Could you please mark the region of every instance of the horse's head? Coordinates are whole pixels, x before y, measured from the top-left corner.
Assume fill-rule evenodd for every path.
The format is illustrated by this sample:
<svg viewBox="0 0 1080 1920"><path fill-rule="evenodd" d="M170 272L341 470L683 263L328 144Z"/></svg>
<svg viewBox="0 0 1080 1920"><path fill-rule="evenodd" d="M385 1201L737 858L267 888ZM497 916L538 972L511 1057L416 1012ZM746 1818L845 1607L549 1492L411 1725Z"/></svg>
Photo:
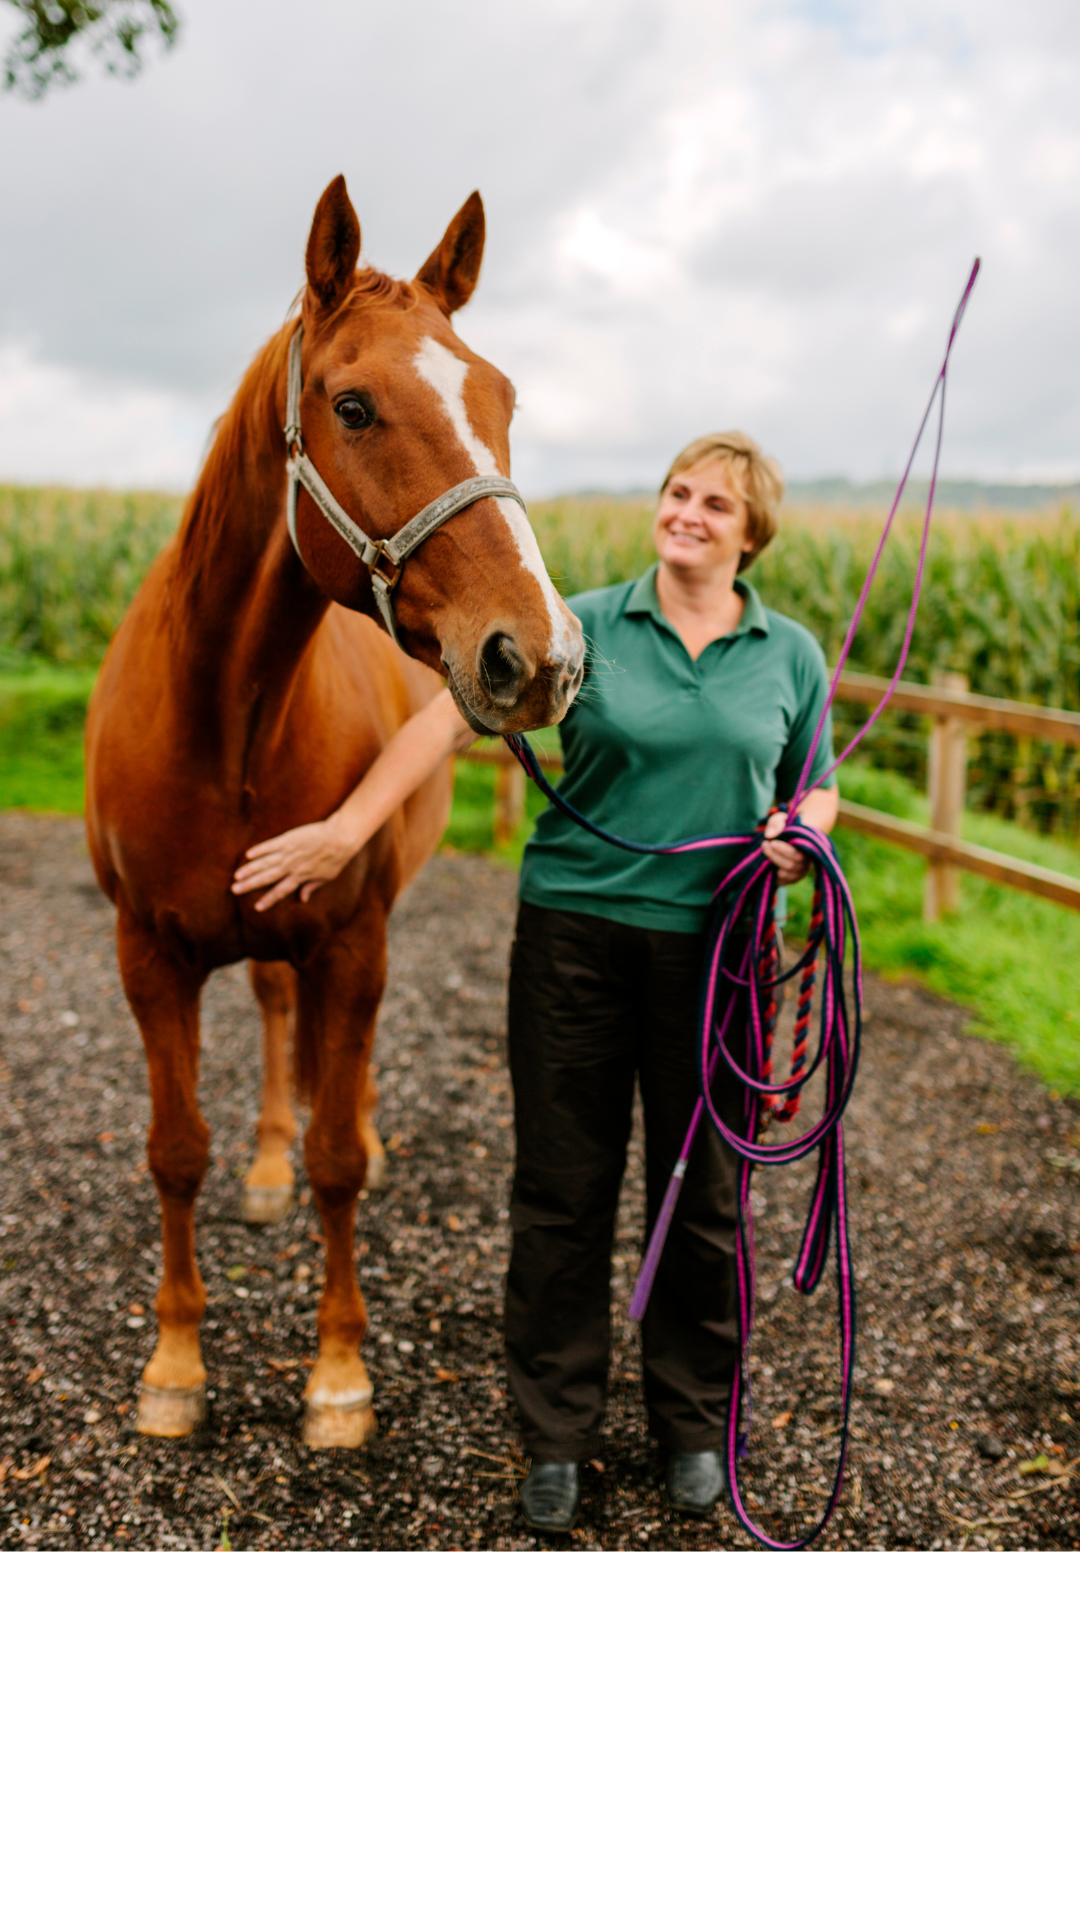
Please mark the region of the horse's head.
<svg viewBox="0 0 1080 1920"><path fill-rule="evenodd" d="M300 421L305 452L339 506L374 541L388 540L419 512L454 486L477 475L509 474L508 432L515 396L508 379L461 343L449 318L473 294L485 241L481 198L473 193L413 282L398 282L369 269L357 272L361 229L340 176L319 201L308 244ZM580 684L583 665L582 629L551 583L523 508L516 501L488 497L475 500L427 537L406 562L393 592L393 613L401 643L409 653L445 674L465 719L492 733L527 730L560 720ZM375 612L370 571L302 488L295 508L298 545L310 574L333 600L369 613Z"/></svg>

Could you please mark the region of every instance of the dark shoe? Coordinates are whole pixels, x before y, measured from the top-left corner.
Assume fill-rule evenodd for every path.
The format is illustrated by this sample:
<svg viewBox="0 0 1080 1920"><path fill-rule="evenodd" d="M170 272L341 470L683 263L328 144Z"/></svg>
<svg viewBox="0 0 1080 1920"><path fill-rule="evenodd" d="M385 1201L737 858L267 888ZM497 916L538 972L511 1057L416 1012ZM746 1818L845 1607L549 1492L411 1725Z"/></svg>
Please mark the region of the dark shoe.
<svg viewBox="0 0 1080 1920"><path fill-rule="evenodd" d="M725 1462L716 1449L692 1453L673 1453L669 1457L666 1473L666 1487L670 1504L675 1511L702 1516L708 1514L728 1485Z"/></svg>
<svg viewBox="0 0 1080 1920"><path fill-rule="evenodd" d="M540 1462L533 1464L521 1488L520 1499L528 1524L537 1531L553 1533L569 1532L575 1519L580 1499L580 1469L576 1462Z"/></svg>

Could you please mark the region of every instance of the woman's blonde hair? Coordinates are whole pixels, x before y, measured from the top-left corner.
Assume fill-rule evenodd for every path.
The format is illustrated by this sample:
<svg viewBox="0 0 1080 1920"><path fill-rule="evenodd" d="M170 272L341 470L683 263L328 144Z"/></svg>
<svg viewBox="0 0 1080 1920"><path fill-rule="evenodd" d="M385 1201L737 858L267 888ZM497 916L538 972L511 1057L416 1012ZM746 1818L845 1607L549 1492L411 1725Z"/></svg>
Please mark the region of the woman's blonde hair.
<svg viewBox="0 0 1080 1920"><path fill-rule="evenodd" d="M783 474L777 462L765 453L749 435L737 430L704 435L692 441L673 459L660 489L661 496L675 476L691 472L715 460L722 461L730 471L735 488L747 506L747 525L753 549L741 556L738 568L740 572L749 567L776 534L779 522L779 509L784 489Z"/></svg>

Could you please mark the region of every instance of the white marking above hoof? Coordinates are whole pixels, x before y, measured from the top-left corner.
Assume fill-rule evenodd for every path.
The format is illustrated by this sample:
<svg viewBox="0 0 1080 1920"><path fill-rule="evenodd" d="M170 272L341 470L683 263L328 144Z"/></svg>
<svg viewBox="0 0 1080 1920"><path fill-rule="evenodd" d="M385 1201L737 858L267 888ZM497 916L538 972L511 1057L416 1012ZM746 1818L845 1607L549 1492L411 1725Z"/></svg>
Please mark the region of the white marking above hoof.
<svg viewBox="0 0 1080 1920"><path fill-rule="evenodd" d="M207 1414L207 1393L204 1385L193 1389L181 1389L154 1387L143 1384L140 1390L136 1423L137 1432L157 1437L186 1437L205 1421Z"/></svg>
<svg viewBox="0 0 1080 1920"><path fill-rule="evenodd" d="M373 1435L378 1424L371 1403L370 1390L364 1397L349 1404L314 1405L309 1402L305 1407L302 1437L304 1444L310 1448L338 1448L355 1449L364 1445Z"/></svg>
<svg viewBox="0 0 1080 1920"><path fill-rule="evenodd" d="M385 1152L377 1154L373 1153L369 1155L363 1188L364 1192L373 1192L381 1190L386 1185L387 1173L387 1161Z"/></svg>
<svg viewBox="0 0 1080 1920"><path fill-rule="evenodd" d="M240 1209L242 1221L249 1224L274 1224L286 1218L293 1206L294 1188L292 1183L280 1186L245 1186Z"/></svg>

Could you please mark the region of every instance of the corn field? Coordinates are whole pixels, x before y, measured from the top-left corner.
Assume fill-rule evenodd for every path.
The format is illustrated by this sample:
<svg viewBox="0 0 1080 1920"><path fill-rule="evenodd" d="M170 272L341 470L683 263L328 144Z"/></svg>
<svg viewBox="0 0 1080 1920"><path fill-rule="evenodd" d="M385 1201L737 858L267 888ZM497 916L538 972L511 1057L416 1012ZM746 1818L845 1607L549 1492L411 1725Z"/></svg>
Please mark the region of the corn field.
<svg viewBox="0 0 1080 1920"><path fill-rule="evenodd" d="M0 667L46 661L59 666L96 665L148 567L178 523L183 501L170 495L0 486Z"/></svg>
<svg viewBox="0 0 1080 1920"><path fill-rule="evenodd" d="M907 678L927 681L935 667L963 671L976 692L1080 710L1080 519L1070 512L1006 515L945 512L936 519ZM177 523L183 502L173 496L0 487L0 666L44 662L76 667L96 664L144 572ZM879 534L882 516L875 512L794 508L752 574L766 603L801 621L817 634L834 661ZM650 500L597 495L538 502L530 511L551 574L565 594L634 577L651 564ZM1080 755L1055 744L988 734L970 744L968 803L1046 832L1080 835ZM889 673L898 654L915 572L919 521L911 515L894 532L860 629L851 664L867 672ZM916 715L886 715L875 730L869 752L873 762L924 783L927 729ZM840 706L835 720L840 743L864 714Z"/></svg>
<svg viewBox="0 0 1080 1920"><path fill-rule="evenodd" d="M1065 514L1013 518L944 514L935 521L906 678L926 682L935 668L966 673L973 690L990 696L1075 710L1080 708L1080 518ZM821 638L834 660L880 533L880 521L870 516L828 515L794 517L758 565L759 586L767 603L800 619ZM1080 754L1062 745L992 733L971 740L969 751L968 803L1046 832L1080 832ZM915 576L921 526L913 516L894 532L882 561L853 649L852 664L869 673L890 674L899 655ZM887 714L874 730L873 762L925 780L926 723L914 715ZM839 706L836 735L843 741L866 713Z"/></svg>

